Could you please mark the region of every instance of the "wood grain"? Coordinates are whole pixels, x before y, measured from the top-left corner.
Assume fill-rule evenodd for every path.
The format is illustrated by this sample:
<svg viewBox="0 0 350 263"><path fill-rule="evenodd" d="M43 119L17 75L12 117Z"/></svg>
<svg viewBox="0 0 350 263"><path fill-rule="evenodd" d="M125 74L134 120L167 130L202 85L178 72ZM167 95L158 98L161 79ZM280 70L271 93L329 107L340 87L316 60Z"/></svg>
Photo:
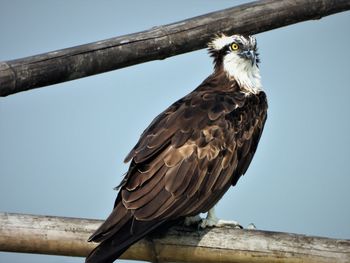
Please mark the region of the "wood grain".
<svg viewBox="0 0 350 263"><path fill-rule="evenodd" d="M268 263L275 263L279 262L296 263L304 262L321 263L327 262L338 263L350 262L350 240L343 240L267 231L235 229L225 224L219 227L201 230L179 226L173 227L161 235L156 234L140 241L132 246L121 258L128 259L156 262L220 262L231 263L235 262ZM31 215L7 213L0 213L0 251L20 252L85 257L95 245L86 241L90 235L103 221L97 220L61 217Z"/></svg>

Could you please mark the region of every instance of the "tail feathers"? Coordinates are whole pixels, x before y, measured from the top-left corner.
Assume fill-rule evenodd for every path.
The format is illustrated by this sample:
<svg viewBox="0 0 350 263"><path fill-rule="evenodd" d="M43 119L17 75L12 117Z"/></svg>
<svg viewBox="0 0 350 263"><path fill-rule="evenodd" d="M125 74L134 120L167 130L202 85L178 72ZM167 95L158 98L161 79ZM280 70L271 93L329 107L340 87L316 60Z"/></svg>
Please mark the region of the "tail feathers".
<svg viewBox="0 0 350 263"><path fill-rule="evenodd" d="M121 230L114 235L107 239L103 241L93 250L90 253L87 257L85 263L112 263L116 259L120 257L127 249L130 246L137 241L130 233L131 219Z"/></svg>
<svg viewBox="0 0 350 263"><path fill-rule="evenodd" d="M135 220L130 220L112 236L103 241L93 250L90 253L87 257L85 263L112 263L124 253L131 245L135 243L163 223L163 221L157 221L159 222L151 221L139 221Z"/></svg>
<svg viewBox="0 0 350 263"><path fill-rule="evenodd" d="M125 208L122 204L123 203L118 203L117 205L109 216L97 230L89 237L88 241L101 242L107 239L108 239L121 229L126 223L132 219L132 216L130 211Z"/></svg>

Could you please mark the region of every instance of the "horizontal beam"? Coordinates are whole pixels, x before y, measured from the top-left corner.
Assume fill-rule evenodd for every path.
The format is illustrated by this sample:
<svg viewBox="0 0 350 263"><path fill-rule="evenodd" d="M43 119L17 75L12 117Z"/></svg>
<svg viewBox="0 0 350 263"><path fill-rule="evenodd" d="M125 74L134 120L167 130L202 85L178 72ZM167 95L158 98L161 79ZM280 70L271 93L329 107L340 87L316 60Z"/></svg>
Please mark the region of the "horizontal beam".
<svg viewBox="0 0 350 263"><path fill-rule="evenodd" d="M162 59L176 55L204 48L206 44L215 34L222 32L227 34L240 33L246 33L253 34L312 19L318 19L325 16L350 9L350 0L315 0L311 1L303 0L265 0L254 2L215 12L167 25L155 27L147 31L126 35L92 43L20 59L0 62L0 96L5 96L19 92L80 78L113 70L157 59Z"/></svg>
<svg viewBox="0 0 350 263"><path fill-rule="evenodd" d="M252 230L233 229L230 225L222 225L221 227L199 230L179 226L173 227L161 235L154 235L138 242L125 252L122 258L127 259L140 260L156 262L184 262L231 263L235 262L268 263L284 262L291 263L322 263L326 262L339 263L350 262L350 240L343 240L276 232ZM85 257L96 245L85 241L103 221L97 220L61 217L43 216L8 213L0 213L0 251L19 252L58 255L75 256Z"/></svg>

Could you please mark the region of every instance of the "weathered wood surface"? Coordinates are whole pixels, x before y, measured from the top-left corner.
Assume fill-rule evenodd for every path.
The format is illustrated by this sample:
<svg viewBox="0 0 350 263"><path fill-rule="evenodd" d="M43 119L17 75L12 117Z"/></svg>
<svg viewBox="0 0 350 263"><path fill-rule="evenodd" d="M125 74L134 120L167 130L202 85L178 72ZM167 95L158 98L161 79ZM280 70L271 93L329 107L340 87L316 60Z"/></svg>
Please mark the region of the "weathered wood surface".
<svg viewBox="0 0 350 263"><path fill-rule="evenodd" d="M246 4L167 25L155 27L150 30L65 49L25 58L10 61L0 62L0 96L5 96L19 92L71 80L117 69L140 63L158 59L162 59L179 54L204 48L209 40L216 34L220 32L229 34L238 33L246 33L253 34L311 19L318 19L325 16L350 9L350 0L264 0Z"/></svg>
<svg viewBox="0 0 350 263"><path fill-rule="evenodd" d="M268 263L284 262L293 263L308 262L319 263L328 262L333 263L344 262L350 262L350 240L340 240L327 238L266 231L235 229L227 225L217 228L202 230L177 226L172 228L162 236L149 237L132 246L123 256L122 258L155 262L221 262L230 263L235 262ZM21 252L85 257L95 244L86 242L88 237L103 221L97 220L59 217L4 213L0 213L0 251Z"/></svg>

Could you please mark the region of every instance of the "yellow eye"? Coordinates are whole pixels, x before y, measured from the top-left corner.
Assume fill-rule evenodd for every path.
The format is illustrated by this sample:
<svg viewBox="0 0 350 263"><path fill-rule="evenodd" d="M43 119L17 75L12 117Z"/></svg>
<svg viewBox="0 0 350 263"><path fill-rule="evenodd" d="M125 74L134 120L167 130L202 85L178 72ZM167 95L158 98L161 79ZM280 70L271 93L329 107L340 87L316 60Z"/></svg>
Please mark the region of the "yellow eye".
<svg viewBox="0 0 350 263"><path fill-rule="evenodd" d="M231 46L231 49L234 50L238 50L239 49L239 45L235 43L234 42Z"/></svg>

